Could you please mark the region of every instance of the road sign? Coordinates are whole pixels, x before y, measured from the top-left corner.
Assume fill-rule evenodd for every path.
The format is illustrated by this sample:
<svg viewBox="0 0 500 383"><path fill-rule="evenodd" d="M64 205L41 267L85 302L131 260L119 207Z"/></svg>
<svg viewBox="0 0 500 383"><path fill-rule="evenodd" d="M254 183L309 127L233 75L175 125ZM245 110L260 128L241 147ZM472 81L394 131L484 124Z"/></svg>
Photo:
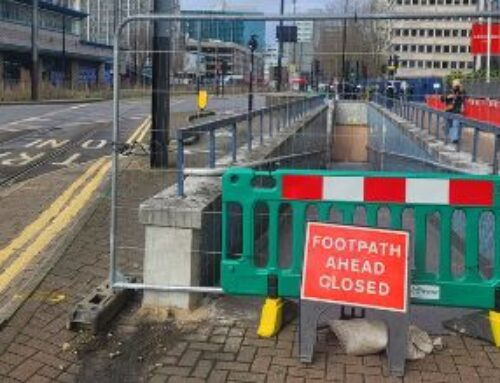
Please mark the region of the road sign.
<svg viewBox="0 0 500 383"><path fill-rule="evenodd" d="M491 41L491 55L500 55L500 23L493 23L491 27L491 32L492 33L488 34L488 25L485 23L475 23L472 25L471 38L471 53L474 55L486 55L488 48L488 39L492 40Z"/></svg>
<svg viewBox="0 0 500 383"><path fill-rule="evenodd" d="M407 312L408 251L409 237L408 232L331 224L309 222L307 228L307 236L305 246L305 254L301 294L301 299L320 301L399 312Z"/></svg>

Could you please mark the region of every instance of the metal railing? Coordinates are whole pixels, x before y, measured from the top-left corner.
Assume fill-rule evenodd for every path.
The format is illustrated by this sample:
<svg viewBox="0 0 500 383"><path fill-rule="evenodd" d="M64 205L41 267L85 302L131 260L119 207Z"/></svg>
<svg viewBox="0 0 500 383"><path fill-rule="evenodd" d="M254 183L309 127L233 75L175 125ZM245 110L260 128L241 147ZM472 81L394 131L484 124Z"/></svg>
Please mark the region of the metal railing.
<svg viewBox="0 0 500 383"><path fill-rule="evenodd" d="M238 149L242 146L238 144L238 123L246 123L246 130L244 138L248 152L253 151L254 139L258 140L259 145L264 144L265 133L271 138L276 133L287 128L296 121L302 118L310 111L324 103L324 96L316 95L289 102L263 108L247 113L241 113L228 117L207 122L203 122L178 130L176 137L177 144L176 179L178 196L184 196L184 180L186 173L198 173L187 171L185 164L185 148L186 140L190 139L195 135L206 135L208 150L206 161L207 174L210 174L210 169L215 169L216 165L217 140L215 132L222 129L228 130L230 134L228 155L230 155L231 162L235 163L238 159ZM267 133L265 129L265 120L267 120ZM254 125L258 129L255 137Z"/></svg>
<svg viewBox="0 0 500 383"><path fill-rule="evenodd" d="M448 134L453 120L458 120L461 127L459 130L459 138L456 148L457 152L464 150L470 152L472 162L477 163L480 155L486 163L490 164L492 168L492 174L498 174L498 152L500 145L500 130L498 126L464 117L459 114L451 113L431 108L424 104L420 103L406 101L399 99L387 97L377 94L372 98L375 103L388 109L400 117L410 122L414 123L417 128L427 132L438 140L442 140L446 144L450 143ZM480 136L485 134L490 135L492 140L492 149L489 158L484 158L484 154L479 149ZM472 129L471 143L466 149L464 145L464 129Z"/></svg>

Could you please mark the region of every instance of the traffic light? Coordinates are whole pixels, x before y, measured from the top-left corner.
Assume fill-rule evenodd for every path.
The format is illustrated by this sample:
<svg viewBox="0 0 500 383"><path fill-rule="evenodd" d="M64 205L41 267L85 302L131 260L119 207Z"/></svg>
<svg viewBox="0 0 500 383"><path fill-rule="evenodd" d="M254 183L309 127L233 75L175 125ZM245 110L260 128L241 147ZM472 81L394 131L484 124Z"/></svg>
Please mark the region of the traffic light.
<svg viewBox="0 0 500 383"><path fill-rule="evenodd" d="M252 51L250 52L254 52L258 47L257 35L253 34L248 42L248 48Z"/></svg>

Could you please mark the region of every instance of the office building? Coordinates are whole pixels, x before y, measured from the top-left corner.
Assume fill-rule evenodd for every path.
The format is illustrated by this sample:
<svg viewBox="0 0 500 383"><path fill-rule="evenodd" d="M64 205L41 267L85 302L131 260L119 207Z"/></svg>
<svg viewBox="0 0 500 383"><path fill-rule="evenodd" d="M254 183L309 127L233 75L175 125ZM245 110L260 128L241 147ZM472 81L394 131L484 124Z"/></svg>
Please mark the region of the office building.
<svg viewBox="0 0 500 383"><path fill-rule="evenodd" d="M391 24L391 53L399 56L399 68L396 76L403 78L444 77L455 69L464 72L472 71L475 67L474 58L470 51L472 19L439 19L435 20L393 20ZM451 11L474 11L478 9L478 4L476 0L394 0L392 4L393 11L409 13L414 12L429 12L446 14Z"/></svg>
<svg viewBox="0 0 500 383"><path fill-rule="evenodd" d="M112 50L108 47L90 42L82 38L82 22L89 16L79 8L80 0L53 1L45 1L39 0L39 25L38 42L40 55L40 77L42 81L58 84L65 82L72 85L83 84L91 85L106 82L106 63L112 59ZM17 0L1 0L0 5L0 87L4 87L30 81L29 73L31 65L31 42L32 2Z"/></svg>

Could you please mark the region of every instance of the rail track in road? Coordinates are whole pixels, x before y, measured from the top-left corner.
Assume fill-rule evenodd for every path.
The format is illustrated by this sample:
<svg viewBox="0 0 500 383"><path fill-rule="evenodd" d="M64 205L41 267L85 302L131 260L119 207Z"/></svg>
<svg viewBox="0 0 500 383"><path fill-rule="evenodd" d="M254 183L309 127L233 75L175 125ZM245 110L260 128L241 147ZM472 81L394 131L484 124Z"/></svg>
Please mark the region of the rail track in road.
<svg viewBox="0 0 500 383"><path fill-rule="evenodd" d="M59 148L56 148L50 151L40 159L34 161L9 175L4 178L0 179L0 187L8 186L18 181L22 180L24 176L30 175L41 167L48 165L56 159L80 146L83 143L90 138L100 130L106 127L106 125L110 126L110 124L101 124L103 125L94 126L70 141L65 145ZM17 135L16 139L20 137ZM5 141L1 144L7 142L9 141Z"/></svg>

